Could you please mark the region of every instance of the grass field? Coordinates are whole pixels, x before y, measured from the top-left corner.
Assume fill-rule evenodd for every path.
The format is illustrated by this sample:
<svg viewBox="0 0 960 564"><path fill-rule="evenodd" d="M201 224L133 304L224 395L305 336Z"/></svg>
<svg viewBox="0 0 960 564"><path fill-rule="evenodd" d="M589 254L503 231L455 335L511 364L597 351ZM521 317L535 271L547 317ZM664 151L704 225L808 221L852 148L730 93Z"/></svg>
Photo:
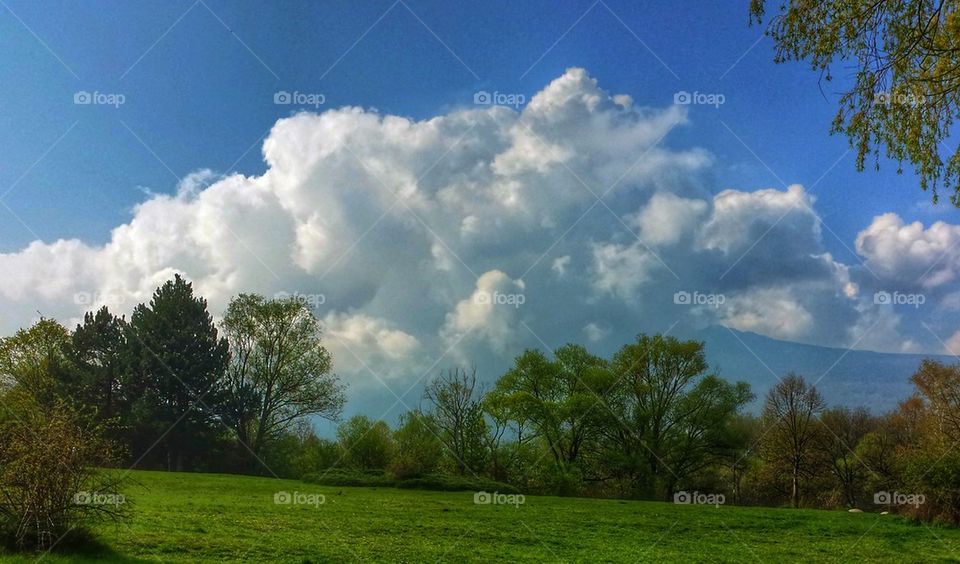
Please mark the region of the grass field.
<svg viewBox="0 0 960 564"><path fill-rule="evenodd" d="M667 503L527 496L522 505L477 505L472 492L436 492L379 488L338 488L308 485L297 481L218 475L134 472L135 484L126 490L135 515L128 525L103 525L95 531L106 547L82 556L56 553L44 557L45 562L117 561L224 562L234 561L321 562L365 561L416 562L511 561L590 562L687 561L694 562L872 561L921 562L956 561L960 556L960 530L914 524L894 516L825 511L676 505ZM323 504L276 504L273 498L277 492L299 493L299 502L321 501L308 495L323 494ZM6 555L0 562L25 562L33 559Z"/></svg>

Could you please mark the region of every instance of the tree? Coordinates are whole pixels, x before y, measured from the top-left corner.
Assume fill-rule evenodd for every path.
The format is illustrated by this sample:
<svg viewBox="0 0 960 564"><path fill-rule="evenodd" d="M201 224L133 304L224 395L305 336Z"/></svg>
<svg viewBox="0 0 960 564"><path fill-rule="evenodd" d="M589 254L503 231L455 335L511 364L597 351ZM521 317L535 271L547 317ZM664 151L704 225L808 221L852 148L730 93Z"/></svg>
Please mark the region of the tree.
<svg viewBox="0 0 960 564"><path fill-rule="evenodd" d="M60 538L93 520L100 518L122 519L126 513L116 476L98 469L115 463L113 445L104 439L96 426L91 425L73 410L72 406L58 399L50 406L36 402L34 398L11 398L17 391L12 391L3 398L7 406L15 405L7 417L0 417L0 536L6 537L18 548L47 550ZM88 493L97 497L91 504L84 496ZM114 500L116 503L100 503L99 500Z"/></svg>
<svg viewBox="0 0 960 564"><path fill-rule="evenodd" d="M944 441L953 444L960 440L960 364L947 365L931 360L924 360L917 371L911 378L918 391L925 400L924 404L929 410L936 423L936 432L943 437Z"/></svg>
<svg viewBox="0 0 960 564"><path fill-rule="evenodd" d="M419 477L437 471L443 455L443 445L434 429L435 425L432 419L418 410L412 410L401 415L399 428L395 431L393 436L397 447L397 453L390 465L390 470L393 475L401 479Z"/></svg>
<svg viewBox="0 0 960 564"><path fill-rule="evenodd" d="M117 475L98 470L116 462L114 445L103 438L100 427L58 394L54 377L62 368L62 349L68 341L66 330L50 320L43 319L32 327L0 342L0 364L12 385L0 391L0 531L0 542L8 542L18 549L48 550L61 538L98 518L122 518L125 514ZM119 503L89 503L82 495L93 492L97 500L110 499Z"/></svg>
<svg viewBox="0 0 960 564"><path fill-rule="evenodd" d="M698 476L705 471L723 461L725 455L731 450L736 451L744 448L744 438L741 429L731 424L742 408L754 398L746 383L731 384L712 375L707 375L689 389L677 403L677 408L673 418L673 428L666 429L663 453L663 462L671 470L665 475L667 496L672 496L680 483Z"/></svg>
<svg viewBox="0 0 960 564"><path fill-rule="evenodd" d="M227 341L220 338L203 298L194 296L192 285L177 274L174 279L157 289L148 305L140 304L134 309L126 335L132 370L127 389L131 401L124 414L132 424L131 440L135 456L145 457L155 444L161 449L164 466L169 470L185 470L190 460L208 451L215 436L217 413L213 407L220 401L219 383L227 365L229 354Z"/></svg>
<svg viewBox="0 0 960 564"><path fill-rule="evenodd" d="M753 450L762 431L759 419L752 415L736 415L726 425L731 441L722 449L721 460L726 472L733 503L741 505L744 501L744 479L756 462Z"/></svg>
<svg viewBox="0 0 960 564"><path fill-rule="evenodd" d="M87 312L84 317L84 322L76 327L66 351L70 366L64 373L61 384L64 388L64 393L79 405L93 409L99 421L108 421L117 416L122 399L122 386L126 365L126 324L124 319L113 316L105 305L95 313Z"/></svg>
<svg viewBox="0 0 960 564"><path fill-rule="evenodd" d="M487 457L485 439L487 429L483 414L482 400L479 396L476 384L476 371L469 372L456 368L447 371L428 383L424 392L424 396L431 406L429 415L438 437L443 444L457 473L463 475L468 472L475 475L484 469Z"/></svg>
<svg viewBox="0 0 960 564"><path fill-rule="evenodd" d="M232 354L223 382L226 394L222 411L224 420L236 434L238 439L257 457L268 443L276 440L289 430L291 425L313 414L333 420L340 415L345 398L337 376L333 374L331 357L321 343L321 331L319 323L308 306L296 297L268 300L256 294L241 294L231 301L222 323Z"/></svg>
<svg viewBox="0 0 960 564"><path fill-rule="evenodd" d="M49 399L54 391L54 380L45 377L49 370L59 370L65 361L65 351L70 342L70 335L67 329L55 321L47 318L42 318L28 329L19 329L13 336L0 339L0 392L19 384L31 390L39 397L43 394Z"/></svg>
<svg viewBox="0 0 960 564"><path fill-rule="evenodd" d="M950 134L950 127L960 111L960 0L851 1L847 0L795 0L782 2L767 31L776 44L776 62L791 60L809 60L811 66L829 81L836 64L854 68L851 86L841 96L830 133L843 133L857 151L857 168L863 171L865 159L871 155L878 168L881 148L885 148L886 155L898 161L900 173L904 160L912 163L919 177L922 190L931 189L936 203L939 187L948 190L954 205L960 206L960 147L944 162L940 149ZM751 20L760 21L766 14L767 0L751 0Z"/></svg>
<svg viewBox="0 0 960 564"><path fill-rule="evenodd" d="M497 381L491 396L505 406L521 430L528 421L538 437L544 441L557 467L564 467L578 462L585 449L596 439L605 409L602 396L609 387L612 379L606 361L589 353L579 345L568 344L556 351L554 360L549 360L541 351L529 349L515 359L514 366Z"/></svg>
<svg viewBox="0 0 960 564"><path fill-rule="evenodd" d="M337 437L343 451L342 457L349 466L363 470L384 470L390 463L395 452L395 445L388 425L382 421L372 421L364 415L357 415L352 417L337 427Z"/></svg>
<svg viewBox="0 0 960 564"><path fill-rule="evenodd" d="M784 466L790 478L790 499L792 507L799 507L801 499L801 480L810 474L815 465L816 445L817 435L823 430L819 427L818 416L825 408L825 402L815 387L807 384L801 375L790 373L769 391L762 413L765 433L761 446L762 456L771 463Z"/></svg>
<svg viewBox="0 0 960 564"><path fill-rule="evenodd" d="M522 394L515 394L506 386L498 385L485 395L483 401L483 408L491 423L487 438L487 448L490 455L490 474L496 480L506 482L521 482L525 489L528 489L531 473L536 469L526 463L528 459L539 459L534 453L537 446L534 442L539 438L533 423L523 408Z"/></svg>
<svg viewBox="0 0 960 564"><path fill-rule="evenodd" d="M300 447L292 462L293 467L296 477L303 478L305 475L332 468L341 459L341 451L337 442L317 437L311 429L309 433L300 437Z"/></svg>
<svg viewBox="0 0 960 564"><path fill-rule="evenodd" d="M728 423L753 396L746 384L730 384L708 373L703 343L695 341L682 341L670 336L640 334L635 343L624 345L615 355L612 364L618 383L612 403L616 420L607 426L621 470L630 479L656 494L669 497L679 482L716 461L724 448L731 446Z"/></svg>
<svg viewBox="0 0 960 564"><path fill-rule="evenodd" d="M896 465L901 486L907 491L925 494L926 503L911 510L919 517L960 524L960 456L955 449L960 433L960 364L947 365L926 359L911 378L918 392L914 397L900 405L897 415L901 436L901 444L897 450Z"/></svg>
<svg viewBox="0 0 960 564"><path fill-rule="evenodd" d="M821 443L819 447L828 459L829 468L837 482L845 504L849 507L858 507L868 473L872 471L859 456L856 449L863 439L874 428L874 422L865 408L853 409L845 407L824 410L820 416L820 420L826 432L820 434Z"/></svg>

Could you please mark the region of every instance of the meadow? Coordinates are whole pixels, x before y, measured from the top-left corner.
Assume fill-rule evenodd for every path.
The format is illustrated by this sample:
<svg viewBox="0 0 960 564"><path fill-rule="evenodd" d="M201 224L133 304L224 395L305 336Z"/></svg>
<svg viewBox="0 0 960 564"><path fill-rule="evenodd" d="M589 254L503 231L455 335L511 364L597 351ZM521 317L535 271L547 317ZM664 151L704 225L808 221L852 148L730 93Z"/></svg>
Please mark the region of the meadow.
<svg viewBox="0 0 960 564"><path fill-rule="evenodd" d="M124 490L134 516L127 524L98 524L94 532L100 545L79 551L58 549L42 558L44 562L350 562L450 562L479 561L600 562L679 561L691 562L806 561L935 562L957 561L960 541L959 529L914 523L893 515L832 511L672 504L672 503L531 496L500 499L501 504L476 504L473 492L441 492L383 488L326 487L290 480L227 475L136 471L129 475L135 482ZM30 562L37 558L0 554L0 562Z"/></svg>

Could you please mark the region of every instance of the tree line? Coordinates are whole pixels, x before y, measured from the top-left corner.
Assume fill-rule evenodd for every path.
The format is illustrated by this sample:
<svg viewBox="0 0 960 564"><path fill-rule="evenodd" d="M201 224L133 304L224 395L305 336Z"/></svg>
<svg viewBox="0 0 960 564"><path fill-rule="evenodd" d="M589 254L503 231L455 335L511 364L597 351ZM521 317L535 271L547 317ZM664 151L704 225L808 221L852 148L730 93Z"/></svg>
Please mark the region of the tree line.
<svg viewBox="0 0 960 564"><path fill-rule="evenodd" d="M340 422L335 440L318 437L310 424L317 416L338 421L345 401L344 386L332 370L334 362L322 343L321 325L308 305L296 296L270 299L250 293L235 297L217 324L190 283L178 276L159 287L149 302L135 307L129 321L104 309L87 313L73 331L45 318L0 342L0 520L23 524L37 517L25 497L54 496L64 522L78 509L64 498L69 489L49 482L67 474L72 488L95 479L91 466L268 474L341 484L495 484L529 493L671 500L681 492L707 492L739 504L888 509L951 522L960 521L960 454L951 448L960 438L960 367L925 361L912 378L917 392L888 414L829 406L818 390L798 374L786 374L765 397L758 416L746 411L755 398L747 383L730 383L710 371L703 343L661 335L640 335L607 359L573 343L553 351L525 350L489 388L480 384L475 370L454 367L428 380L419 406L401 415L395 426L360 415Z"/></svg>
<svg viewBox="0 0 960 564"><path fill-rule="evenodd" d="M481 392L474 373L454 369L430 381L423 406L404 415L393 432L385 422L355 416L339 427L338 442L309 437L300 446L317 454L303 471L339 478L338 468L384 473L398 478L440 474L493 479L528 493L671 500L693 491L738 504L897 512L922 520L960 524L960 453L954 449L960 439L960 364L947 365L931 360L923 361L912 378L916 392L888 413L872 414L866 409L829 405L820 392L800 374L787 374L765 395L758 415L744 411L754 398L746 383L728 383L709 372L702 343L642 334L608 360L592 355L578 344L561 347L549 358L539 350L526 350L488 392Z"/></svg>

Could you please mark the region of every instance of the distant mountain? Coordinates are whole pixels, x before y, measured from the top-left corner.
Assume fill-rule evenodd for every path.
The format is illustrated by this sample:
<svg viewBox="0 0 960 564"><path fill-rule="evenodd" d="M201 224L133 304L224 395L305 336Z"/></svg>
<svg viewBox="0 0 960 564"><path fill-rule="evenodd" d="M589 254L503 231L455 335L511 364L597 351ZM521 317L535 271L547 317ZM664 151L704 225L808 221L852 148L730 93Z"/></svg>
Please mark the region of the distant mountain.
<svg viewBox="0 0 960 564"><path fill-rule="evenodd" d="M818 388L830 406L864 407L877 414L896 408L897 404L911 395L914 391L909 379L924 358L932 358L950 364L957 362L954 357L941 355L897 354L816 346L774 339L753 333L736 331L720 326L713 326L693 334L675 335L679 338L704 341L709 366L727 381L744 381L750 384L756 398L747 410L758 413L769 389L777 383L777 378L791 371L801 374ZM394 425L401 413L420 404L423 382L408 389L409 382L390 382L395 392L402 395L402 403L392 393L374 382L365 387L348 387L349 398L344 415L364 414L370 417L383 419ZM488 389L509 366L510 358L502 358L497 365L480 367L481 385ZM317 420L318 433L329 438L334 436L336 424ZM598 351L608 356L613 351Z"/></svg>
<svg viewBox="0 0 960 564"><path fill-rule="evenodd" d="M731 381L744 381L750 383L757 398L752 407L758 411L767 392L786 373L792 371L802 375L810 382L817 382L816 386L830 405L863 406L875 414L895 408L899 402L910 396L914 390L909 380L923 359L930 358L947 363L957 363L954 357L942 355L898 354L817 346L778 340L753 333L735 331L722 327L714 326L700 332L695 338L705 342L708 361L713 369L718 370L721 377Z"/></svg>

